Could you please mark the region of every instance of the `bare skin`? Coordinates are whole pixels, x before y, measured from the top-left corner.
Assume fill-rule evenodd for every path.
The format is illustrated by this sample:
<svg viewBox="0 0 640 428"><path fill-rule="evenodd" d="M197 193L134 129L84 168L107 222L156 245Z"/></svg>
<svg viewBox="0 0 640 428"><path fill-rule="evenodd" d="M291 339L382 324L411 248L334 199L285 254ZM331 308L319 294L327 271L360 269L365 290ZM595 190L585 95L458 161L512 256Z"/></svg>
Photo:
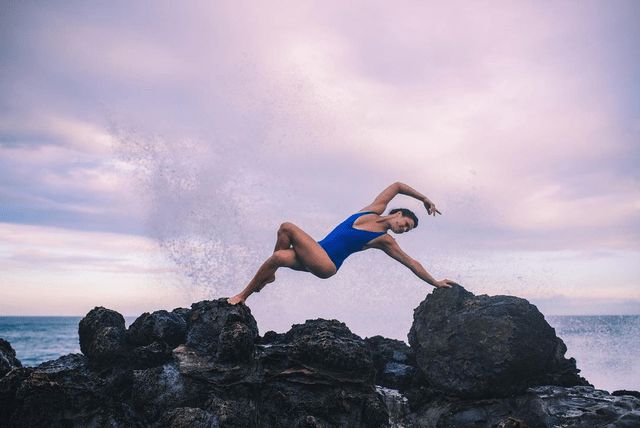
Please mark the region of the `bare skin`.
<svg viewBox="0 0 640 428"><path fill-rule="evenodd" d="M253 292L258 292L268 284L274 282L276 271L282 267L309 272L322 279L329 278L337 272L336 267L323 248L309 235L293 223L285 222L279 228L273 254L263 263L249 283L241 292L226 300L232 305L243 303ZM360 216L352 226L357 229L378 232L386 232L390 230L397 234L406 233L415 227L413 219L403 216L400 211L390 215L382 216L390 201L398 194L410 196L423 202L429 215L441 214L432 201L422 194L404 183L396 182L389 186L368 205L357 212L373 211L373 213ZM401 249L393 237L386 233L366 243L364 249L379 249L409 268L419 278L437 288L448 288L457 283L447 279L435 280L420 263L412 258Z"/></svg>

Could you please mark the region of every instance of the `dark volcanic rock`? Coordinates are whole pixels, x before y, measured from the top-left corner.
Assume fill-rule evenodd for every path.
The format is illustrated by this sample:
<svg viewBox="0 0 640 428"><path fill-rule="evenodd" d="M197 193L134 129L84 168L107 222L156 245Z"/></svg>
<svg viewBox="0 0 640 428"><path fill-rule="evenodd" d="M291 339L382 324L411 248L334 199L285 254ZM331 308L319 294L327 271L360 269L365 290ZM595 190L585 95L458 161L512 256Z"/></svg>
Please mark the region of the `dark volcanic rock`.
<svg viewBox="0 0 640 428"><path fill-rule="evenodd" d="M165 343L172 348L184 342L187 329L187 324L185 319L180 313L168 312L164 310L160 310L152 313L144 313L134 321L127 331L127 340L132 344L140 346L150 345L155 342Z"/></svg>
<svg viewBox="0 0 640 428"><path fill-rule="evenodd" d="M290 345L290 357L299 364L317 368L322 370L347 372L360 381L369 382L374 379L375 373L370 351L363 340L358 336L352 333L345 324L336 320L319 320L308 320L303 324L296 324L285 334L284 341Z"/></svg>
<svg viewBox="0 0 640 428"><path fill-rule="evenodd" d="M181 407L167 411L160 419L155 426L159 428L216 428L220 427L217 417L210 412L199 408Z"/></svg>
<svg viewBox="0 0 640 428"><path fill-rule="evenodd" d="M246 361L253 359L254 349L254 342L258 335L258 328L249 308L245 305L229 305L224 298L213 301L203 301L192 305L188 322L188 332L186 338L186 345L190 348L195 350L201 354L207 355L219 362Z"/></svg>
<svg viewBox="0 0 640 428"><path fill-rule="evenodd" d="M122 401L113 390L123 390L123 385L118 384L118 377L102 378L92 371L86 358L78 353L61 357L57 360L44 363L28 373L15 391L12 408L7 425L24 427L45 426L141 426L141 422L128 404Z"/></svg>
<svg viewBox="0 0 640 428"><path fill-rule="evenodd" d="M443 428L492 427L501 426L524 426L529 428L572 427L594 428L599 427L640 427L640 400L630 396L616 397L588 386L578 386L569 388L545 386L528 389L526 393L509 398L501 398L470 400L459 399L455 400L435 399L402 422L408 426L423 426ZM510 424L506 423L511 418Z"/></svg>
<svg viewBox="0 0 640 428"><path fill-rule="evenodd" d="M269 332L259 338L257 325L248 307L229 305L225 299L195 303L192 308L143 314L126 333L122 315L104 308L94 308L80 323L81 348L86 355L68 355L33 368L14 367L0 379L0 427L60 426L83 427L262 427L343 427L366 428L395 426L416 427L522 427L573 426L577 427L638 426L639 400L627 393L617 397L586 387L545 386L522 391L523 386L546 382L562 385L580 381L574 361L563 359L565 347L535 309L521 298L474 296L459 287L448 290L438 290L417 308L410 338L413 349L399 341L376 336L363 340L338 320L308 320L284 333ZM9 347L0 342L4 355L12 355ZM506 392L520 395L499 398Z"/></svg>
<svg viewBox="0 0 640 428"><path fill-rule="evenodd" d="M132 368L137 369L156 367L163 364L171 359L172 352L171 351L170 346L163 342L153 342L152 344L135 348L130 353L130 360Z"/></svg>
<svg viewBox="0 0 640 428"><path fill-rule="evenodd" d="M632 396L638 398L640 398L640 391L628 390L616 390L611 393L611 395L616 396L622 396L627 395Z"/></svg>
<svg viewBox="0 0 640 428"><path fill-rule="evenodd" d="M16 358L16 354L10 343L0 337L0 377L4 376L7 373L14 368L22 367L21 362Z"/></svg>
<svg viewBox="0 0 640 428"><path fill-rule="evenodd" d="M16 368L0 378L0 427L8 426L12 415L18 406L16 400L16 394L18 389L22 384L32 373L32 369L28 368Z"/></svg>
<svg viewBox="0 0 640 428"><path fill-rule="evenodd" d="M284 335L265 335L259 348L259 359L264 372L264 382L258 401L261 426L273 427L284 426L363 426L370 427L387 426L388 414L383 401L373 387L375 371L370 351L364 341L348 329L345 324L335 320L318 319L295 325ZM270 337L276 343L265 343Z"/></svg>
<svg viewBox="0 0 640 428"><path fill-rule="evenodd" d="M409 341L416 354L417 364L430 386L452 396L473 398L490 397L503 397L524 392L528 387L547 384L569 386L589 384L579 376L574 360L563 358L567 348L535 306L523 299L510 296L475 296L458 285L448 289L437 289L422 302L414 312L414 321L409 334Z"/></svg>
<svg viewBox="0 0 640 428"><path fill-rule="evenodd" d="M415 355L411 348L401 341L385 338L381 336L373 336L364 340L371 351L376 371L375 384L389 388L403 390L407 389L415 375Z"/></svg>
<svg viewBox="0 0 640 428"><path fill-rule="evenodd" d="M96 307L87 314L79 323L79 329L80 347L83 354L87 356L91 362L100 365L107 365L120 362L126 359L126 338L125 321L122 315L117 312L101 307Z"/></svg>

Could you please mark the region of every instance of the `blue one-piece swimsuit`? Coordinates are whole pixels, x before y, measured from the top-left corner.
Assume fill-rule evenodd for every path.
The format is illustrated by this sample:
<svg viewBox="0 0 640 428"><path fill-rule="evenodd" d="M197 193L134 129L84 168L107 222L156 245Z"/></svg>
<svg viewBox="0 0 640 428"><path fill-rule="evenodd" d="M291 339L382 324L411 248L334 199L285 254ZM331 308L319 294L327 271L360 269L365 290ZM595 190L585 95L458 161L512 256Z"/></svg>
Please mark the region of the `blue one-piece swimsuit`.
<svg viewBox="0 0 640 428"><path fill-rule="evenodd" d="M366 211L353 214L335 228L322 240L318 242L327 253L335 265L338 270L345 259L354 252L362 251L365 244L374 239L386 233L387 232L375 232L362 230L353 228L353 225L357 218L363 215L373 213L373 211Z"/></svg>

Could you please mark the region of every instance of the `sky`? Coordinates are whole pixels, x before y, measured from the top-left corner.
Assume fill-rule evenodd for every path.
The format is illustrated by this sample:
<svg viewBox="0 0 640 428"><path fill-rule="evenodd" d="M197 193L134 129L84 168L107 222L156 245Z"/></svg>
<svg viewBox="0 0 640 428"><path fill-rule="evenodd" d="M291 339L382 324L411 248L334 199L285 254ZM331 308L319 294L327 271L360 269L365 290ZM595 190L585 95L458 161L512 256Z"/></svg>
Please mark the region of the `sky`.
<svg viewBox="0 0 640 428"><path fill-rule="evenodd" d="M429 218L420 202L400 194L388 207L406 207L419 213L420 227L396 238L401 247L438 279L450 278L476 294L509 294L529 299L545 314L640 314L640 26L640 5L635 1L548 2L266 2L131 2L3 2L0 6L0 235L0 315L82 315L99 305L131 315L237 294L272 250L279 224L290 220L320 241L337 223L370 203L387 185L400 180L428 196L443 214ZM433 288L381 252L369 251L351 255L335 277L323 280L301 272L279 270L276 281L247 301L262 333L318 317L342 320L361 337L378 334L405 340L415 308Z"/></svg>

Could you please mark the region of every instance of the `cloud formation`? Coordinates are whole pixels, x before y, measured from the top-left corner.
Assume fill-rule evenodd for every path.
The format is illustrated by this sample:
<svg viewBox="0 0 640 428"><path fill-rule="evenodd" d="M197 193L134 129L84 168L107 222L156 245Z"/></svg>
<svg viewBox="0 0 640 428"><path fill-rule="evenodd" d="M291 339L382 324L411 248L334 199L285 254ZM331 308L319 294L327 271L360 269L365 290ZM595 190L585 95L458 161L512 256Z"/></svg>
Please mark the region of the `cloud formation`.
<svg viewBox="0 0 640 428"><path fill-rule="evenodd" d="M610 251L618 256L599 266L601 275L624 269L622 293L630 296L637 287L634 263L640 261L639 117L637 76L640 72L638 45L640 9L635 2L621 2L609 7L595 1L578 4L490 3L405 4L400 6L366 2L281 3L193 2L183 8L157 1L153 9L132 3L55 5L10 4L0 18L1 79L0 124L0 222L90 231L127 233L154 238L190 281L224 294L243 284L271 249L278 224L292 220L318 239L351 212L363 207L390 182L402 180L433 198L445 214L400 240L404 248L443 276L459 276L478 291L510 288L514 294L545 295L534 282L553 288L561 274L548 275L531 267L541 251L555 256L574 250L588 263L594 251ZM364 256L339 281L354 288L336 293L344 299L369 292L360 283L378 282L380 276L411 282L403 267L389 267L374 276L377 256ZM49 254L44 240L41 249L14 253L4 261L68 265L73 259ZM512 260L506 286L491 283L504 269L497 265L484 274L473 269L492 257ZM579 285L596 294L596 282L577 274L563 276L575 294ZM396 205L421 211L419 202L400 198ZM522 290L512 287L524 270L528 275ZM264 304L285 310L267 296ZM285 297L300 307L301 297ZM572 267L554 264L555 273ZM299 280L284 274L285 285Z"/></svg>

